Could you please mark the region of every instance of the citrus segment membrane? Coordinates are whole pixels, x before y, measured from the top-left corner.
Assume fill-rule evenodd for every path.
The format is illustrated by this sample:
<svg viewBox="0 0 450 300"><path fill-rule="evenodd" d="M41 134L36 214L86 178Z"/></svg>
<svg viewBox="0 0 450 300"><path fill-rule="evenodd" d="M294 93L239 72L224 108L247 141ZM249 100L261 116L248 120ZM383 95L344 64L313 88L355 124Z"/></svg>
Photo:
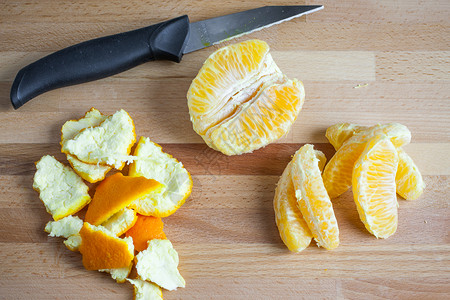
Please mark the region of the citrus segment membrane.
<svg viewBox="0 0 450 300"><path fill-rule="evenodd" d="M253 151L266 145L286 134L300 111L304 100L304 91L302 83L297 80L290 80L283 75L273 60L269 52L269 46L265 42L258 40L250 40L224 47L216 51L206 60L198 74L192 83L187 94L189 110L194 129L204 140L211 147L228 155L236 155Z"/></svg>
<svg viewBox="0 0 450 300"><path fill-rule="evenodd" d="M195 79L193 80L188 92L188 104L195 131L203 135L211 125L216 124L225 116L229 115L241 104L249 100L247 97L256 92L263 83L260 77L278 78L282 76L281 72L276 65L269 53L269 46L264 42L256 40L252 40L244 42L230 45L219 49L208 57Z"/></svg>
<svg viewBox="0 0 450 300"><path fill-rule="evenodd" d="M135 209L139 214L160 217L166 217L174 213L178 208L182 206L191 193L193 183L189 172L184 168L183 164L174 158L169 154L163 152L162 147L145 137L141 137L134 151L135 161L130 165L129 176L143 176L149 179L153 179L163 184L162 190L160 191L148 194L131 203L129 207Z"/></svg>
<svg viewBox="0 0 450 300"><path fill-rule="evenodd" d="M378 238L387 238L396 232L398 219L395 175L397 171L398 163L398 155L395 147L389 138L384 135L377 135L369 140L363 152L356 162L353 169L352 183L354 199L361 220L369 232L370 232Z"/></svg>
<svg viewBox="0 0 450 300"><path fill-rule="evenodd" d="M91 198L88 193L88 187L78 175L69 167L62 164L52 156L46 155L41 158L36 164L37 171L34 176L33 185L33 189L39 192L39 197L44 204L48 213L50 213L55 221L77 212L90 202Z"/></svg>
<svg viewBox="0 0 450 300"><path fill-rule="evenodd" d="M350 188L351 184L353 168L354 164L364 150L366 143L365 139L360 139L353 137L346 142L334 155L325 167L323 174L324 185L330 198L336 198L345 192Z"/></svg>
<svg viewBox="0 0 450 300"><path fill-rule="evenodd" d="M409 144L411 140L411 133L407 127L399 123L378 124L370 127L347 123L338 123L328 128L326 132L326 137L336 150L337 150L349 139L355 135L361 134L368 139L378 134L384 134L391 138L391 142L397 147L400 147Z"/></svg>
<svg viewBox="0 0 450 300"><path fill-rule="evenodd" d="M308 247L312 239L312 235L297 205L297 200L293 183L291 177L291 163L289 163L285 169L278 182L275 192L274 202L273 202L275 214L275 218L281 239L291 252L299 252Z"/></svg>
<svg viewBox="0 0 450 300"><path fill-rule="evenodd" d="M326 133L326 137L330 143L335 149L337 151L343 144L346 141L354 135L360 132L368 129L370 127L355 125L357 124L345 123L339 123L334 125L327 128Z"/></svg>

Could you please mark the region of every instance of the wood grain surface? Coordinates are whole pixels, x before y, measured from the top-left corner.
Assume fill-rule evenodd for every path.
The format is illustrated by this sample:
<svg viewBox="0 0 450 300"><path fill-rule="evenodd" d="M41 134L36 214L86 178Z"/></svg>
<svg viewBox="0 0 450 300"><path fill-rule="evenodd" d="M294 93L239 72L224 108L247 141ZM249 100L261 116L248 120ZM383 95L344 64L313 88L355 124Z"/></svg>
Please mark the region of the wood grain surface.
<svg viewBox="0 0 450 300"><path fill-rule="evenodd" d="M187 1L21 0L0 0L0 299L132 299L132 287L129 283L118 284L107 274L84 270L79 253L68 251L60 239L48 237L43 228L50 219L32 186L34 162L47 153L65 162L59 146L60 128L66 120L79 117L92 107L109 114L123 107L135 120L137 136L148 136L181 161L192 174L194 185L192 194L184 206L173 215L164 219L166 233L180 256L180 270L187 283L186 288L164 293L165 299L449 299L450 289L449 185L450 179L450 2L446 0L428 1L332 0L316 1ZM303 109L288 135L277 142L253 153L234 157L227 157L208 148L192 129L186 103L187 89L206 58L219 47L215 46L186 55L181 63L151 62L106 79L48 92L14 111L9 100L9 90L16 73L24 66L49 53L88 39L138 28L185 14L195 21L267 5L286 5L290 4L324 4L324 10L237 39L259 38L268 42L275 61L286 75L303 80L307 96ZM350 191L332 201L340 230L341 245L331 252L318 248L315 243L299 254L290 253L281 241L275 224L272 204L276 182L293 153L305 143L312 143L330 159L335 152L324 136L327 127L338 122L351 122L367 125L399 121L412 131L412 143L405 148L422 171L427 187L422 197L415 201L399 200L399 226L395 235L386 240L378 240L367 232L359 219Z"/></svg>

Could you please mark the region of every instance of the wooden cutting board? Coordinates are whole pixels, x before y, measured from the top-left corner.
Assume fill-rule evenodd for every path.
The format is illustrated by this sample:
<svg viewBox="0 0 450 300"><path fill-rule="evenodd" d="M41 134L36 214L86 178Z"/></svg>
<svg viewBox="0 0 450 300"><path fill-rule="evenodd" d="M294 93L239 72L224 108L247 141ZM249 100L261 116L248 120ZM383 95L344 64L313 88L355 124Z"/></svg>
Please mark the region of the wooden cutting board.
<svg viewBox="0 0 450 300"><path fill-rule="evenodd" d="M61 125L67 120L79 117L92 107L109 114L122 108L128 111L135 121L138 136L148 136L181 161L192 174L195 187L187 203L173 215L164 220L166 233L180 255L180 270L187 283L186 288L164 293L165 299L339 299L347 298L448 299L450 292L449 199L450 162L450 3L446 1L314 1L306 3L326 5L322 11L254 33L236 40L256 38L268 41L273 57L283 72L304 81L307 96L303 109L289 134L281 140L251 154L227 157L208 148L191 128L185 96L189 85L204 61L217 47L211 47L185 56L182 63L152 62L107 79L46 93L15 111L9 103L9 90L17 70L46 54L84 40L141 27L185 14L195 21L262 6L260 1L123 1L84 0L70 1L15 0L0 2L0 299L132 299L132 285L115 283L107 274L84 270L80 254L68 251L60 239L47 237L42 228L50 219L32 186L34 162L47 153L64 161L59 145ZM319 248L314 243L302 253L291 254L281 241L275 224L272 203L276 183L292 154L303 144L312 143L330 158L335 152L324 136L327 126L344 121L367 125L399 121L412 131L412 143L404 148L419 166L427 186L425 193L416 201L399 200L399 226L395 235L386 240L378 240L368 233L359 219L350 191L332 201L340 229L341 245L332 252ZM264 5L307 4L303 1L265 1Z"/></svg>

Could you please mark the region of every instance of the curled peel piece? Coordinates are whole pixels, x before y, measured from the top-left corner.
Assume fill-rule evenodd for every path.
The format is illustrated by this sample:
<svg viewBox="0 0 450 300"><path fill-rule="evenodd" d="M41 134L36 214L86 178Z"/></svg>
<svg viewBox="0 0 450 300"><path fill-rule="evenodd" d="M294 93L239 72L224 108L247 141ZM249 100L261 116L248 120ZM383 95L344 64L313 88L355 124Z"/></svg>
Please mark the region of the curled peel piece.
<svg viewBox="0 0 450 300"><path fill-rule="evenodd" d="M120 172L108 177L98 185L92 201L88 208L85 217L85 221L95 225L99 225L106 221L116 213L128 206L132 202L153 192L160 192L163 186L158 182L152 179L148 179L144 177L139 177L123 176Z"/></svg>
<svg viewBox="0 0 450 300"><path fill-rule="evenodd" d="M72 120L68 121L62 126L61 133L61 145L65 143L68 140L72 139L81 131L85 129L90 127L94 127L99 125L108 117L102 114L96 108L92 108L87 112L86 112L85 116L77 120ZM112 167L95 164L91 164L85 163L79 160L74 156L66 153L67 159L74 170L77 174L85 180L92 183L100 181L104 179L106 175L111 169Z"/></svg>
<svg viewBox="0 0 450 300"><path fill-rule="evenodd" d="M70 215L66 217L57 221L49 221L46 225L45 232L49 233L49 236L54 237L63 237L68 238L73 235L78 234L81 229L83 225L83 221L77 216L74 217Z"/></svg>
<svg viewBox="0 0 450 300"><path fill-rule="evenodd" d="M130 165L129 176L143 176L149 179L153 179L163 184L161 191L148 194L131 203L129 207L135 209L139 214L158 217L166 217L174 213L177 209L183 205L191 193L193 184L189 172L184 168L183 164L169 154L163 152L162 147L145 137L141 137L134 151L135 161Z"/></svg>
<svg viewBox="0 0 450 300"><path fill-rule="evenodd" d="M125 279L133 285L134 289L134 300L147 300L151 299L154 300L163 299L162 292L161 288L157 285L153 283L144 280L138 279Z"/></svg>
<svg viewBox="0 0 450 300"><path fill-rule="evenodd" d="M111 116L107 117L101 124L95 127L89 127L79 132L76 136L71 139L62 141L62 153L71 154L84 163L107 165L115 168L121 170L129 159L128 155L136 140L134 122L126 111L120 110Z"/></svg>
<svg viewBox="0 0 450 300"><path fill-rule="evenodd" d="M126 237L132 237L135 248L137 252L144 250L148 247L148 241L154 239L159 239L163 240L167 238L163 230L164 225L162 220L158 217L138 215L137 220L134 226L125 233Z"/></svg>
<svg viewBox="0 0 450 300"><path fill-rule="evenodd" d="M147 249L140 252L136 257L136 269L138 274L141 279L151 281L168 290L175 290L179 287L185 287L185 281L177 269L179 261L178 254L173 247L169 240L164 240L154 239L149 241Z"/></svg>
<svg viewBox="0 0 450 300"><path fill-rule="evenodd" d="M52 216L55 221L59 220L77 212L90 202L91 198L88 193L88 187L78 175L69 167L64 165L58 161L53 156L45 155L36 164L37 171L34 176L33 189L39 192L39 197L44 204L47 210Z"/></svg>
<svg viewBox="0 0 450 300"><path fill-rule="evenodd" d="M129 229L133 227L137 220L137 216L136 212L132 209L128 208L124 208L111 216L108 220L101 224L104 227L118 236L120 236L124 233Z"/></svg>
<svg viewBox="0 0 450 300"><path fill-rule="evenodd" d="M117 236L101 226L94 226L86 222L85 223L80 231L81 241L81 245L79 246L79 250L82 255L83 266L88 270L127 268L131 264L134 257L134 248L132 238L127 237L123 239L117 237Z"/></svg>

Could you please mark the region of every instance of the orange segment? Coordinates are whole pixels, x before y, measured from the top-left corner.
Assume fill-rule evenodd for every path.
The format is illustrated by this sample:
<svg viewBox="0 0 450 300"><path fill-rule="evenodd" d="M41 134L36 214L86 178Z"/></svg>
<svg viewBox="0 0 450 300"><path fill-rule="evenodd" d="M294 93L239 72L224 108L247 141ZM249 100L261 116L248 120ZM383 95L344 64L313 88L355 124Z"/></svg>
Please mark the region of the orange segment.
<svg viewBox="0 0 450 300"><path fill-rule="evenodd" d="M163 231L163 227L164 225L161 219L157 217L140 215L138 214L137 220L134 226L125 233L126 237L132 237L134 245L136 251L141 251L146 249L148 245L147 241L154 239L166 239L166 235Z"/></svg>
<svg viewBox="0 0 450 300"><path fill-rule="evenodd" d="M364 150L366 143L365 139L361 139L354 137L347 141L334 155L325 167L323 177L324 185L331 199L339 196L350 188L351 184L353 168L354 164Z"/></svg>
<svg viewBox="0 0 450 300"><path fill-rule="evenodd" d="M227 102L238 105L247 99L237 98L236 94L245 87L249 87L254 93L260 84L257 79L262 71L264 75L280 73L269 54L269 46L265 42L257 40L250 40L240 43L234 44L221 48L209 56L191 85L187 94L188 100L188 104L194 128L201 135L205 133L208 128L222 119L227 115L231 114L235 108ZM265 61L267 67L264 66Z"/></svg>
<svg viewBox="0 0 450 300"><path fill-rule="evenodd" d="M343 143L354 135L364 130L368 129L368 127L349 123L339 123L334 125L327 128L326 133L326 137L331 144L332 144L336 151L343 145Z"/></svg>
<svg viewBox="0 0 450 300"><path fill-rule="evenodd" d="M368 140L379 134L385 134L397 148L410 142L411 136L411 132L404 125L397 123L392 123L385 125L378 125L371 127L356 134L344 142L326 166L323 175L324 184L331 199L339 196L348 190L352 184L352 172L354 164L361 154L365 147Z"/></svg>
<svg viewBox="0 0 450 300"><path fill-rule="evenodd" d="M337 221L335 217L333 207L324 185L319 167L319 159L316 155L316 151L313 149L313 145L306 144L297 151L292 160L292 168L291 173L299 208L312 234L319 245L329 250L336 248L339 244L339 231Z"/></svg>
<svg viewBox="0 0 450 300"><path fill-rule="evenodd" d="M262 90L249 105L244 107L229 119L225 120L219 125L214 127L209 131L211 142L215 148L227 155L233 155L250 152L254 150L262 147L280 138L287 133L292 125L301 109L304 99L304 91L302 83L296 80L289 80L282 84L274 84Z"/></svg>
<svg viewBox="0 0 450 300"><path fill-rule="evenodd" d="M401 147L397 146L397 149L399 160L398 168L396 177L397 193L405 199L408 200L415 200L422 194L425 188L425 184L422 178L420 171L411 158ZM326 136L329 141L334 147L337 150L350 138L354 135L364 131L368 132L376 127L392 128L396 123L384 125L376 125L372 127L360 126L355 124L343 123L339 123L328 128L326 132ZM408 143L409 136L408 132L401 128L398 132L404 132L399 134L399 138L391 141L397 144L404 144ZM334 193L330 187L330 193ZM344 190L346 187L342 187Z"/></svg>
<svg viewBox="0 0 450 300"><path fill-rule="evenodd" d="M389 123L384 125L380 124L369 127L354 124L346 123L338 123L328 128L326 132L326 136L329 141L334 147L337 151L348 139L357 134L361 134L365 135L368 139L378 134L384 134L388 136L391 140L395 147L400 147L410 143L411 139L411 133L406 126L399 123Z"/></svg>
<svg viewBox="0 0 450 300"><path fill-rule="evenodd" d="M292 163L289 163L283 173L278 182L275 192L274 203L273 201L276 222L279 232L281 238L290 251L299 252L308 247L312 239L312 235L297 205L297 200L293 183L291 177L291 167Z"/></svg>
<svg viewBox="0 0 450 300"><path fill-rule="evenodd" d="M89 270L109 269L118 268L123 268L129 266L134 257L134 249L131 239L121 239L117 237L112 233L100 226L93 226L86 221L80 231L81 240L82 240L79 250L82 255L82 259L84 267Z"/></svg>
<svg viewBox="0 0 450 300"><path fill-rule="evenodd" d="M397 193L405 199L408 200L415 200L420 197L424 190L426 186L424 182L421 174L418 168L411 158L402 148L397 148L399 160L398 169L396 175L396 179Z"/></svg>
<svg viewBox="0 0 450 300"><path fill-rule="evenodd" d="M286 134L300 111L304 100L304 93L303 84L297 80L290 80L283 75L273 60L269 52L269 46L265 42L258 40L248 40L240 43L229 45L218 50L208 58L192 83L187 94L189 110L194 129L204 140L211 147L228 155L236 155L253 151L270 143Z"/></svg>
<svg viewBox="0 0 450 300"><path fill-rule="evenodd" d="M360 157L356 162L354 166L352 183L354 198L360 218L369 232L370 232L378 238L387 238L396 232L397 226L397 205L395 176L398 164L398 158L397 151L391 140L384 135L377 135L369 141Z"/></svg>
<svg viewBox="0 0 450 300"><path fill-rule="evenodd" d="M162 185L158 182L152 179L148 179L144 177L136 177L124 176L120 173L116 173L102 181L97 188L91 203L89 206L85 216L85 221L94 225L98 225L104 222L113 215L130 204L132 202L152 192L162 189Z"/></svg>

